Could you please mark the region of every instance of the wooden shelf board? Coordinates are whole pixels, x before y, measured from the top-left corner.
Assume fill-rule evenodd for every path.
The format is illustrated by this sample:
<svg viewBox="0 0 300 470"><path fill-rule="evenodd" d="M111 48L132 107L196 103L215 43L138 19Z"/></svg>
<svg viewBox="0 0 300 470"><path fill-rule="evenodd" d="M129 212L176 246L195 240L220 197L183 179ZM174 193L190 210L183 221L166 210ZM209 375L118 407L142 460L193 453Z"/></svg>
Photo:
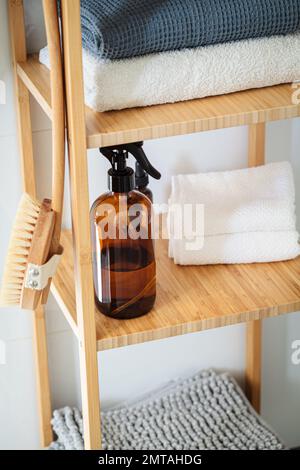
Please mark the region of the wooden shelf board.
<svg viewBox="0 0 300 470"><path fill-rule="evenodd" d="M51 120L52 118L51 100L50 79L50 75L48 70L46 67L39 63L37 56L33 55L34 56L29 56L26 62L21 62L17 64L17 72L19 76L28 89L38 102L44 111Z"/></svg>
<svg viewBox="0 0 300 470"><path fill-rule="evenodd" d="M97 336L97 347L99 351L214 328L265 318L300 310L300 257L294 260L284 262L242 265L224 265L185 267L176 266L167 256L167 241L159 240L156 245L157 269L157 297L155 308L148 314L143 317L131 320L114 320L104 316L95 309ZM77 333L72 246L71 232L64 232L62 238L64 254L52 284L52 291L76 334Z"/></svg>
<svg viewBox="0 0 300 470"><path fill-rule="evenodd" d="M87 148L93 148L129 142L167 137L217 129L297 117L300 116L300 106L292 103L292 89L290 83L271 87L250 90L219 96L205 98L176 103L98 113L86 107L86 118ZM51 104L49 78L49 73L46 67L39 63L37 56L30 56L27 62L19 63L17 69L20 77L51 119Z"/></svg>

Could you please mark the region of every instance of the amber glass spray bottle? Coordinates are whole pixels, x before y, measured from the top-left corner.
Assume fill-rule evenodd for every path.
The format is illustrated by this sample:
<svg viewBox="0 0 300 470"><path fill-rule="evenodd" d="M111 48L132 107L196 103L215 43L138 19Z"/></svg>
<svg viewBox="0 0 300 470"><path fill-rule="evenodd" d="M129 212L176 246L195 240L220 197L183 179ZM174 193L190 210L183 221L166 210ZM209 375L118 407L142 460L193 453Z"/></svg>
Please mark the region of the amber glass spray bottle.
<svg viewBox="0 0 300 470"><path fill-rule="evenodd" d="M134 171L126 163L128 152L132 154L143 168L154 178L159 179L161 175L149 162L142 148L142 143L136 143L112 147L100 148L101 153L111 162L112 167L108 172L108 182L110 191L97 198L92 207L90 213L93 254L93 271L96 302L100 311L104 314L117 319L125 319L137 317L146 314L154 305L156 294L156 269L153 240L151 236L151 213L152 205L150 199L139 191L134 190L135 186Z"/></svg>

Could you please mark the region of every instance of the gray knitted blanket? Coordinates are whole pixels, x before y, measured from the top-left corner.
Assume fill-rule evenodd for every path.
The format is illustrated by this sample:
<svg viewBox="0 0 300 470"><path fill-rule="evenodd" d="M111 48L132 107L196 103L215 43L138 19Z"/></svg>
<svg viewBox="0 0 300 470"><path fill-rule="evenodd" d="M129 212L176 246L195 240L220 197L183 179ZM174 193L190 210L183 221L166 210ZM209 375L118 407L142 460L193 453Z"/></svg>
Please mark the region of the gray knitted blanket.
<svg viewBox="0 0 300 470"><path fill-rule="evenodd" d="M102 58L115 59L137 56L157 52L195 47L232 41L276 35L289 34L300 29L300 0L150 0L81 0L81 11L83 46L93 54Z"/></svg>
<svg viewBox="0 0 300 470"><path fill-rule="evenodd" d="M234 380L227 374L217 374L212 371L205 371L198 374L189 379L174 383L168 390L153 395L149 398L133 405L102 413L101 417L102 421L103 450L185 450L230 449L252 450L267 449L272 450L284 448L283 444L274 433L254 411ZM49 447L53 450L79 450L84 448L83 438L82 419L80 412L75 408L66 407L60 410L55 411L52 423L58 440Z"/></svg>

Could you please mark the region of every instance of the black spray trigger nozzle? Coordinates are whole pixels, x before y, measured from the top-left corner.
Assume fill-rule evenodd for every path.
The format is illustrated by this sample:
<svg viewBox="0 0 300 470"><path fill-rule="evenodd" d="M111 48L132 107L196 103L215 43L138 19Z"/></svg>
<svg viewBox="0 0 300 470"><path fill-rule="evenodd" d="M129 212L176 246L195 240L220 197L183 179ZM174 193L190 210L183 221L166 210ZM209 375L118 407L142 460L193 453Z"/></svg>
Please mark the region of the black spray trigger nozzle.
<svg viewBox="0 0 300 470"><path fill-rule="evenodd" d="M134 142L136 143L131 143L127 144L124 146L128 152L132 154L142 168L151 176L156 179L160 179L161 175L159 171L154 168L148 159L143 149L143 142Z"/></svg>
<svg viewBox="0 0 300 470"><path fill-rule="evenodd" d="M108 159L113 167L115 162L115 155L120 156L125 153L127 157L127 152L131 154L145 171L151 176L156 179L160 179L161 175L159 171L154 168L149 161L142 147L144 142L136 142L134 143L124 144L107 147L100 148L100 152Z"/></svg>

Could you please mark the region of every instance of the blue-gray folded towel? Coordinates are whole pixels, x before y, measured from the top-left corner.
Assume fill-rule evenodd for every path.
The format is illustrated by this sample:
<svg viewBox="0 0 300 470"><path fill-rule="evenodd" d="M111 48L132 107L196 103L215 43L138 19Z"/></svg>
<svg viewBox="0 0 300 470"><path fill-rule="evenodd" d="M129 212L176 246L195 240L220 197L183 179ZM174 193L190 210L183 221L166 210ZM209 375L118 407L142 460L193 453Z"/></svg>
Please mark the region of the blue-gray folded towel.
<svg viewBox="0 0 300 470"><path fill-rule="evenodd" d="M157 52L202 46L246 39L288 34L300 30L300 0L123 0L81 0L81 13L83 45L90 53L104 59L116 59L132 57Z"/></svg>

